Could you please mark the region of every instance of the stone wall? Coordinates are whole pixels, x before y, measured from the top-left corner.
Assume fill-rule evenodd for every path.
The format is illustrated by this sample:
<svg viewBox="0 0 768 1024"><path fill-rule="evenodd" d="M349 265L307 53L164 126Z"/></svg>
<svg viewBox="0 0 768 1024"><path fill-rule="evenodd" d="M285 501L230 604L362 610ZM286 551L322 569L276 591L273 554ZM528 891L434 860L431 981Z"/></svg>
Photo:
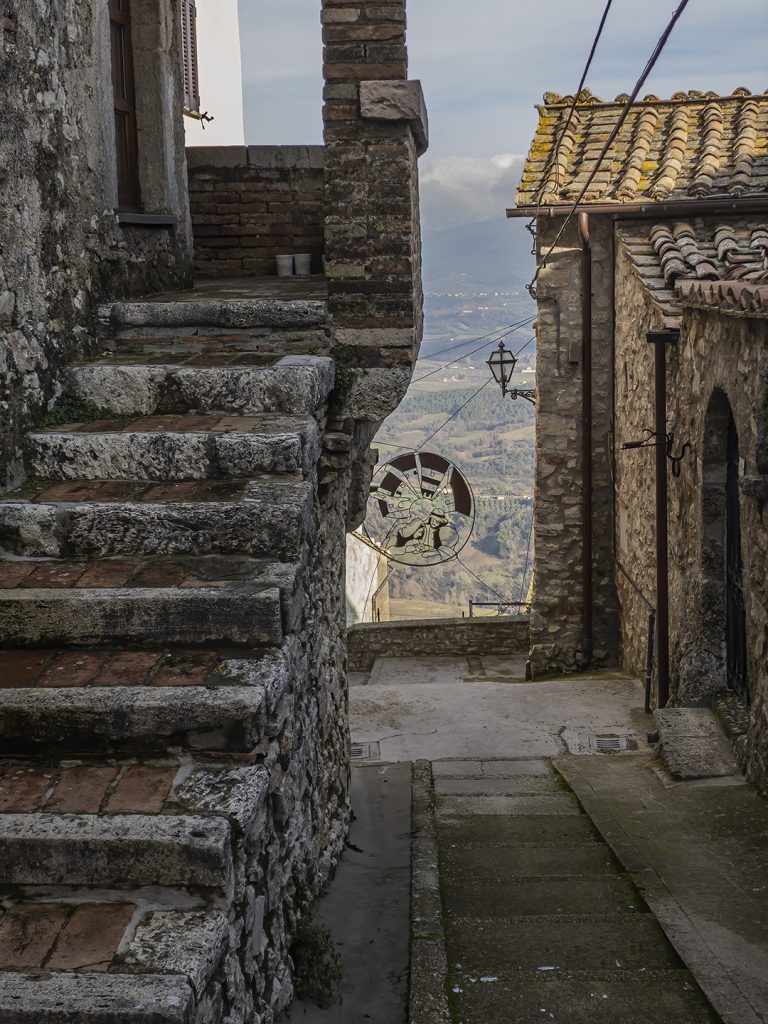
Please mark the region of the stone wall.
<svg viewBox="0 0 768 1024"><path fill-rule="evenodd" d="M104 297L136 293L183 283L189 274L190 244L186 199L180 73L180 26L173 0L137 0L134 12L137 28L134 35L141 183L145 212L164 216L165 224L123 224L115 212L117 194L107 5L65 0L52 6L25 0L6 8L14 14L0 18L0 92L3 98L3 127L0 137L3 199L0 224L0 492L20 473L20 444L26 427L43 413L60 386L59 373L64 364L88 348L92 338L92 319L97 303Z"/></svg>
<svg viewBox="0 0 768 1024"><path fill-rule="evenodd" d="M204 276L274 275L276 271L275 256L298 253L312 254L312 273L322 273L324 241L324 153L322 146L249 146L245 147L194 147L187 150L190 202L195 245L195 272Z"/></svg>
<svg viewBox="0 0 768 1024"><path fill-rule="evenodd" d="M336 327L337 355L351 370L344 414L373 424L367 438L405 395L422 335L421 248L419 218L417 157L427 148L427 124L420 84L406 81L405 0L370 3L365 0L324 0L322 10L324 49L324 120L326 187L325 253L329 292L329 308Z"/></svg>
<svg viewBox="0 0 768 1024"><path fill-rule="evenodd" d="M492 654L496 656L520 656L528 653L529 637L529 620L527 616L500 616L491 618L465 618L430 620L397 621L375 624L361 623L348 628L347 637L349 671L369 672L378 656L480 656Z"/></svg>
<svg viewBox="0 0 768 1024"><path fill-rule="evenodd" d="M536 471L534 506L535 551L533 605L531 615L531 660L535 671L574 669L583 664L582 597L582 379L581 250L577 223L573 222L538 277ZM603 664L617 658L614 578L612 550L612 501L608 443L611 427L612 265L612 234L610 222L592 217L590 223L592 253L593 339L593 505L592 528L593 546L594 664ZM562 221L540 218L537 247L540 256L550 250Z"/></svg>
<svg viewBox="0 0 768 1024"><path fill-rule="evenodd" d="M768 591L764 566L768 563L766 431L766 389L768 385L768 322L765 317L683 308L680 343L668 346L668 422L678 444L689 440L694 448L684 461L679 479L669 473L670 647L672 700L688 704L708 704L725 686L724 512L725 476L724 442L728 411L732 412L739 437L742 552L747 619L748 673L751 696L749 732L741 753L749 775L764 788L768 787ZM625 251L617 251L616 389L617 393L616 452L619 555L651 601L655 599L655 537L653 449L621 452L620 445L639 436L653 423L653 354L644 332L661 324L660 312L646 293ZM622 647L626 667L637 672L643 659L647 612L625 582L620 582Z"/></svg>

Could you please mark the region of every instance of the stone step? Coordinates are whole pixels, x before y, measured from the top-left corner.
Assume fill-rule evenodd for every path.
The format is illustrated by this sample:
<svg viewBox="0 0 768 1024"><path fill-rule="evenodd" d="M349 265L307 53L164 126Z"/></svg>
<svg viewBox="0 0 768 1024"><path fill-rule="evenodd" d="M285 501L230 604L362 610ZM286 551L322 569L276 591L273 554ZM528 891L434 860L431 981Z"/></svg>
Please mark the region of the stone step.
<svg viewBox="0 0 768 1024"><path fill-rule="evenodd" d="M310 483L287 476L262 476L254 479L210 480L165 484L134 481L74 481L70 482L30 481L0 500L0 548L15 555L38 557L106 557L172 554L240 554L289 561L298 559L301 545L311 527L312 491ZM13 571L6 562L2 569L10 577ZM0 587L6 585L0 575Z"/></svg>
<svg viewBox="0 0 768 1024"><path fill-rule="evenodd" d="M491 974L514 968L544 969L548 971L579 970L616 971L675 968L682 965L652 914L608 915L599 906L593 914L534 916L486 920L473 917L450 919L448 930L453 955L466 973Z"/></svg>
<svg viewBox="0 0 768 1024"><path fill-rule="evenodd" d="M146 415L158 413L223 411L232 414L255 414L265 412L292 414L308 414L319 410L327 400L334 383L334 363L329 357L285 356L266 366L248 365L265 357L258 356L238 356L222 354L186 355L183 350L172 353L140 352L119 356L113 355L71 368L68 375L69 389L97 408L121 415Z"/></svg>
<svg viewBox="0 0 768 1024"><path fill-rule="evenodd" d="M451 981L457 1005L457 1018L468 1023L485 1022L496 1024L530 1024L534 1021L560 1021L572 1024L719 1024L717 1018L689 973L682 970L551 971L534 969L493 973L455 975Z"/></svg>
<svg viewBox="0 0 768 1024"><path fill-rule="evenodd" d="M51 897L65 890L78 896L80 888L111 890L145 890L145 899L169 889L181 893L174 903L170 891L164 899L177 907L192 898L227 900L242 896L247 877L252 877L254 852L263 840L269 794L280 787L281 776L274 764L233 765L228 760L192 759L178 754L160 759L98 759L50 761L43 767L39 761L0 761L0 887L15 887L18 895Z"/></svg>
<svg viewBox="0 0 768 1024"><path fill-rule="evenodd" d="M224 1013L217 981L231 956L229 919L220 911L203 909L175 910L160 906L147 908L147 896L93 891L85 899L64 893L44 899L10 897L0 924L0 1018L4 1021L53 1021L107 1024L176 1022L218 1024Z"/></svg>
<svg viewBox="0 0 768 1024"><path fill-rule="evenodd" d="M240 329L259 328L280 331L284 330L309 329L328 324L328 310L326 301L312 299L238 298L215 300L194 298L190 292L189 296L176 296L172 301L160 296L156 299L114 302L100 306L98 314L103 328L111 331L125 327L203 328L207 327Z"/></svg>
<svg viewBox="0 0 768 1024"><path fill-rule="evenodd" d="M27 647L61 645L134 644L141 647L154 647L160 644L230 644L236 646L279 645L285 632L295 630L301 611L297 566L254 559L215 555L196 558L101 559L90 561L19 559L9 562L16 576L14 588L0 590L0 634L8 646Z"/></svg>
<svg viewBox="0 0 768 1024"><path fill-rule="evenodd" d="M478 917L488 919L499 919L543 915L587 915L598 912L609 914L633 915L644 911L643 904L627 875L612 875L571 878L552 877L512 878L492 878L446 881L445 891L449 917Z"/></svg>
<svg viewBox="0 0 768 1024"><path fill-rule="evenodd" d="M111 648L84 650L0 650L0 749L5 755L133 752L160 751L176 748L250 753L281 729L286 713L283 696L300 662L296 638L291 638L280 648L242 657L213 650L116 650Z"/></svg>
<svg viewBox="0 0 768 1024"><path fill-rule="evenodd" d="M0 633L8 646L96 645L113 643L146 646L188 644L276 645L297 626L302 611L297 566L235 556L204 556L176 558L69 560L14 559L0 566L16 580L13 588L0 589Z"/></svg>
<svg viewBox="0 0 768 1024"><path fill-rule="evenodd" d="M143 887L170 887L195 890L230 898L236 883L230 823L222 817L182 814L105 813L99 814L51 813L41 811L33 813L0 813L0 886L57 886L132 889Z"/></svg>
<svg viewBox="0 0 768 1024"><path fill-rule="evenodd" d="M162 415L134 418L116 418L69 424L27 434L27 467L33 476L54 480L77 480L188 481L222 477L247 477L262 473L309 473L316 463L318 455L318 427L312 418L270 415L238 416L212 413L207 415Z"/></svg>

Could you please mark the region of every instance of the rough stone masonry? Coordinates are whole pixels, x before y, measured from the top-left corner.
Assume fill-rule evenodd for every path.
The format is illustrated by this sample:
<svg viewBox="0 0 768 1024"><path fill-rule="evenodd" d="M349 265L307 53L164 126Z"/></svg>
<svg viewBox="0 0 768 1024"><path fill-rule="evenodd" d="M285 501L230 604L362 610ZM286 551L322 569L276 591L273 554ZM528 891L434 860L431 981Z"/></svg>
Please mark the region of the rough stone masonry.
<svg viewBox="0 0 768 1024"><path fill-rule="evenodd" d="M406 389L422 333L416 158L426 145L426 122L419 84L406 82L404 2L324 2L326 147L322 157L271 151L283 170L275 176L248 149L233 189L225 187L221 151L192 156L192 190L214 208L216 235L197 229L196 245L208 238L206 264L237 250L238 274L267 269L252 252L275 253L285 224L310 229L317 259L324 257L329 292L282 296L262 280L199 282L197 291L146 292L188 283L191 263L188 198L181 136L179 35L174 3L133 0L141 211L118 210L106 11L71 1L45 18L29 0L13 18L0 16L4 85L15 130L0 143L9 154L11 202L0 226L2 346L9 425L2 452L5 483L0 512L0 1017L5 1023L270 1024L291 1001L296 968L291 947L313 898L332 875L345 839L349 808L344 571L344 535L362 519L370 472L369 440ZM269 180L269 202L291 207L291 215L246 208Z"/></svg>

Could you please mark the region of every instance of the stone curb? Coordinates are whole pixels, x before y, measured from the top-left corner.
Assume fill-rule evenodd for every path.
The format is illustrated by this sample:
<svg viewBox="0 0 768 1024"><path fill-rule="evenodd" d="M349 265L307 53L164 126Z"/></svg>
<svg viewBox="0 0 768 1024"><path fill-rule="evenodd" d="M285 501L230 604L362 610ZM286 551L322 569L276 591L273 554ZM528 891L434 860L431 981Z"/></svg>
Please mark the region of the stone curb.
<svg viewBox="0 0 768 1024"><path fill-rule="evenodd" d="M412 782L412 837L411 948L410 981L408 1024L450 1024L451 1019L447 997L447 983L448 969L439 882L437 839L432 802L432 767L430 761L418 760L413 763Z"/></svg>
<svg viewBox="0 0 768 1024"><path fill-rule="evenodd" d="M558 758L553 761L554 768L572 790L595 827L629 875L672 945L724 1024L764 1024L764 1018L758 1016L737 986L722 972L722 964L702 941L701 934L695 919L689 915L628 835L593 795L588 782L581 777L578 766L568 759Z"/></svg>

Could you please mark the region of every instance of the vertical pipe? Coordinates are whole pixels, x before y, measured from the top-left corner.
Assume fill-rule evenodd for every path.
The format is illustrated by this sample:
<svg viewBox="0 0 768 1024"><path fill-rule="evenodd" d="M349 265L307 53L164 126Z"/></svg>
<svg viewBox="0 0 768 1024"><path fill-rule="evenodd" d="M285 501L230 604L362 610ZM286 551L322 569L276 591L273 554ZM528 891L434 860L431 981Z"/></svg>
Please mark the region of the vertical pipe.
<svg viewBox="0 0 768 1024"><path fill-rule="evenodd" d="M655 434L656 548L656 592L657 670L657 708L664 708L668 702L670 679L669 634L668 496L667 457L666 441L667 433L666 385L666 345L677 340L679 332L674 330L648 332L647 340L654 345L655 419L654 430Z"/></svg>
<svg viewBox="0 0 768 1024"><path fill-rule="evenodd" d="M592 496L593 484L592 442L593 430L592 365L592 257L588 215L582 212L578 215L582 254L581 258L582 344L582 570L582 669L591 666L594 646L593 631L593 500Z"/></svg>
<svg viewBox="0 0 768 1024"><path fill-rule="evenodd" d="M644 709L646 714L651 714L651 709L652 677L653 671L655 640L655 631L656 615L654 610L650 610L648 618L647 649L646 658Z"/></svg>

